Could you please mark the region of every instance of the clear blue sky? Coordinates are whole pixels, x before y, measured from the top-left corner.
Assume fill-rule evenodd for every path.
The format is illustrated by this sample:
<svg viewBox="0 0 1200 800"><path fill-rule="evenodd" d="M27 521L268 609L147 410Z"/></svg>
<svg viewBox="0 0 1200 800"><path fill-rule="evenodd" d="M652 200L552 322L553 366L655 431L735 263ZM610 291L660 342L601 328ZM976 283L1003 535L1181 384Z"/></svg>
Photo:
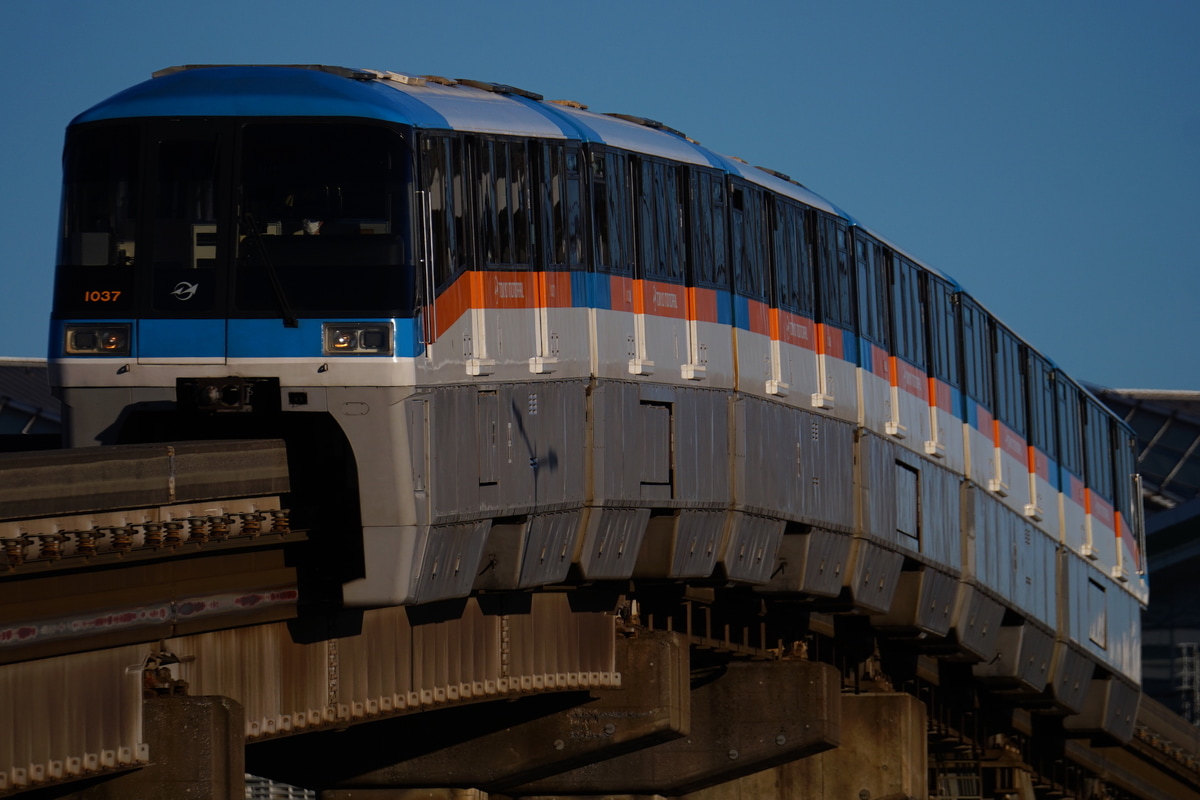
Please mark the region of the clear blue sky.
<svg viewBox="0 0 1200 800"><path fill-rule="evenodd" d="M53 3L0 0L4 24L0 79L0 356L44 356L52 280L63 130L73 115L167 66L188 63L326 63L495 81L586 103L594 110L651 116L718 151L787 173L932 266L955 277L996 315L1077 378L1107 386L1200 390L1200 87L1200 3L1184 0L1146 2L875 2L610 0L604 3L436 0L324 0L63 0Z"/></svg>

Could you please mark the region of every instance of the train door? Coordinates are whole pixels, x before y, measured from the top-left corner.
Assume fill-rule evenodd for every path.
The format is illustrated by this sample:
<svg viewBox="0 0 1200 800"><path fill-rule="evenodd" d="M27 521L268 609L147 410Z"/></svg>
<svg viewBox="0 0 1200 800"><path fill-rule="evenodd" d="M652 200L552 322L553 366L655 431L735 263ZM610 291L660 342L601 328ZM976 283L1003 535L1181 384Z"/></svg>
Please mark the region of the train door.
<svg viewBox="0 0 1200 800"><path fill-rule="evenodd" d="M1058 482L1060 490L1059 498L1062 540L1071 551L1081 556L1092 557L1096 552L1088 539L1088 526L1086 516L1086 492L1084 478L1085 471L1083 451L1083 427L1080 389L1063 374L1056 371L1054 377L1058 450L1059 456Z"/></svg>
<svg viewBox="0 0 1200 800"><path fill-rule="evenodd" d="M859 344L856 333L851 252L851 236L845 220L821 214L818 224L817 300L818 304L817 342L818 364L818 388L812 397L812 406L848 422L858 423L856 376Z"/></svg>
<svg viewBox="0 0 1200 800"><path fill-rule="evenodd" d="M1113 460L1113 435L1110 427L1112 422L1105 408L1090 396L1084 396L1082 407L1085 478L1085 508L1087 523L1087 553L1106 574L1125 580L1129 577L1122 569L1119 551Z"/></svg>
<svg viewBox="0 0 1200 800"><path fill-rule="evenodd" d="M217 127L190 120L185 124L178 121L165 121L151 126L146 168L147 181L145 218L148 232L138 256L148 304L137 323L138 362L145 364L224 364L226 359L226 322L228 273L234 236L230 210L230 136L223 136Z"/></svg>
<svg viewBox="0 0 1200 800"><path fill-rule="evenodd" d="M974 300L965 295L959 294L959 305L961 334L960 339L963 347L964 401L963 427L968 477L978 485L994 492L1002 488L995 471L994 418L994 386L991 318Z"/></svg>
<svg viewBox="0 0 1200 800"><path fill-rule="evenodd" d="M577 145L549 142L535 145L533 152L537 167L535 192L538 199L539 267L534 286L535 302L534 352L530 359L530 371L535 374L560 373L565 369L576 375L588 367L589 338L586 324L575 316L586 312L575 308L573 275L583 269L583 225L581 203L581 155Z"/></svg>
<svg viewBox="0 0 1200 800"><path fill-rule="evenodd" d="M735 362L737 366L737 389L748 393L761 394L772 376L770 327L769 280L769 258L766 211L764 192L757 186L741 181L731 181L729 185L730 248L734 295L733 316L735 340Z"/></svg>
<svg viewBox="0 0 1200 800"><path fill-rule="evenodd" d="M954 287L931 273L925 273L923 288L927 311L927 347L929 370L929 438L925 441L924 450L954 472L961 474L965 473L964 427L962 421L961 372L958 332L958 307Z"/></svg>
<svg viewBox="0 0 1200 800"><path fill-rule="evenodd" d="M591 277L592 330L594 339L592 372L599 378L627 379L630 374L644 374L650 368L639 354L634 311L634 253L631 176L628 154L597 147L590 152L594 255L596 272Z"/></svg>
<svg viewBox="0 0 1200 800"><path fill-rule="evenodd" d="M462 326L461 316L466 309L466 279L464 275L471 261L472 246L471 229L466 223L468 208L465 146L460 136L426 135L421 139L419 188L416 206L421 245L419 250L422 270L418 276L422 287L420 294L421 332L427 360L449 357L450 346L436 350L432 346L455 325ZM463 332L465 342L470 333Z"/></svg>
<svg viewBox="0 0 1200 800"><path fill-rule="evenodd" d="M688 348L681 375L688 380L707 380L710 385L729 386L732 380L732 355L729 349L727 330L722 324L722 311L728 305L729 275L726 230L726 193L723 175L715 170L692 168L690 172L691 196L691 249L688 263L687 287Z"/></svg>
<svg viewBox="0 0 1200 800"><path fill-rule="evenodd" d="M536 355L539 341L536 278L532 268L535 255L529 148L526 140L480 138L467 142L474 145L478 249L482 261L481 269L472 273L471 298L470 354L466 359L466 372L471 375L486 375L506 370L512 378L527 372Z"/></svg>
<svg viewBox="0 0 1200 800"><path fill-rule="evenodd" d="M1059 451L1056 428L1054 372L1051 363L1033 350L1029 350L1026 387L1029 413L1028 428L1028 455L1029 493L1025 514L1055 538L1061 538L1061 520L1059 498Z"/></svg>
<svg viewBox="0 0 1200 800"><path fill-rule="evenodd" d="M660 374L664 379L680 379L682 365L690 360L689 354L695 347L688 323L688 303L684 280L684 270L687 259L687 244L684 213L686 193L682 167L667 162L645 157L634 159L635 198L636 202L634 214L637 266L634 294L634 354L629 363L629 373L636 375Z"/></svg>
<svg viewBox="0 0 1200 800"><path fill-rule="evenodd" d="M802 399L802 404L807 405L813 394L818 392L817 330L814 320L814 296L812 262L809 241L808 209L776 196L772 216L773 272L774 282L771 315L771 366L766 388L767 394L783 397L791 395Z"/></svg>
<svg viewBox="0 0 1200 800"><path fill-rule="evenodd" d="M880 434L894 430L899 433L896 423L898 416L893 404L891 363L889 282L887 276L890 271L890 253L883 245L860 230L855 229L854 238L856 295L858 303L858 327L860 339L858 379L859 385L859 423L868 429Z"/></svg>
<svg viewBox="0 0 1200 800"><path fill-rule="evenodd" d="M886 433L903 441L907 447L918 452L928 452L925 443L931 439L931 416L929 412L930 384L928 377L925 296L921 289L921 269L900 255L893 255L891 267L891 290L893 355L891 361L892 418L886 422Z"/></svg>
<svg viewBox="0 0 1200 800"><path fill-rule="evenodd" d="M1025 384L1027 367L1024 347L1013 333L998 323L993 324L993 350L995 385L993 433L993 472L991 489L1015 512L1022 515L1030 501L1026 488L1029 484L1027 431L1028 427Z"/></svg>

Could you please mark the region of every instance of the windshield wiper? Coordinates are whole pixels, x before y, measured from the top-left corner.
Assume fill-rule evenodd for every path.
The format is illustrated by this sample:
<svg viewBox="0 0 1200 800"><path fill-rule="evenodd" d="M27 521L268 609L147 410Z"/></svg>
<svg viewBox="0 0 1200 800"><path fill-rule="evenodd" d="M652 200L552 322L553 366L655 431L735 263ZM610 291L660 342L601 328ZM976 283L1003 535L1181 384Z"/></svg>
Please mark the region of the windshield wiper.
<svg viewBox="0 0 1200 800"><path fill-rule="evenodd" d="M243 224L248 232L247 237L254 242L263 266L267 274L279 305L285 327L292 328L298 328L298 320L292 309L277 271L273 265L252 214L246 213L243 217Z"/></svg>

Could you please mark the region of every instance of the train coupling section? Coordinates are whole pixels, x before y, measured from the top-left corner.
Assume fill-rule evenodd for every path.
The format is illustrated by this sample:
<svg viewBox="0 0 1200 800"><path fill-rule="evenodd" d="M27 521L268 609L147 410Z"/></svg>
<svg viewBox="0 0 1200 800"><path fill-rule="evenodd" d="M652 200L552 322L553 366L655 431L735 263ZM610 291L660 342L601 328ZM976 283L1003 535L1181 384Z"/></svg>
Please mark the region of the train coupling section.
<svg viewBox="0 0 1200 800"><path fill-rule="evenodd" d="M205 413L250 413L277 412L281 409L280 392L280 381L276 378L249 378L237 376L218 378L177 378L176 383L176 402L179 409Z"/></svg>

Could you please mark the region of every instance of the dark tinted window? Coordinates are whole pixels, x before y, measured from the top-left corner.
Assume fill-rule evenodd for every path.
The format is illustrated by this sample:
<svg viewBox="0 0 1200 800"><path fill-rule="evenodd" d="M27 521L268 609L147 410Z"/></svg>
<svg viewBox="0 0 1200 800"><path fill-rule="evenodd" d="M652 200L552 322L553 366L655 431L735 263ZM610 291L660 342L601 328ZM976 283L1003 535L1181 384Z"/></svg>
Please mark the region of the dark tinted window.
<svg viewBox="0 0 1200 800"><path fill-rule="evenodd" d="M403 140L390 129L368 125L289 122L256 124L245 127L241 157L240 196L243 215L238 238L237 307L248 312L274 311L280 305L270 276L273 270L288 301L297 312L407 314L412 312L414 279L409 239L408 160ZM435 145L427 155L442 166L426 166L426 177L435 176L442 192L440 246L446 250L442 271L451 269L451 254L461 253L461 240L452 246L447 238L455 228L454 213L447 205L455 187L453 145Z"/></svg>
<svg viewBox="0 0 1200 800"><path fill-rule="evenodd" d="M814 311L813 278L807 235L807 209L782 198L776 198L774 211L773 268L776 284L776 302L780 308L811 317Z"/></svg>
<svg viewBox="0 0 1200 800"><path fill-rule="evenodd" d="M900 357L919 368L924 368L926 363L925 318L925 299L921 289L921 269L901 256L893 256L892 306L894 331L894 352Z"/></svg>
<svg viewBox="0 0 1200 800"><path fill-rule="evenodd" d="M681 190L682 173L680 168L659 161L644 159L640 161L637 204L637 228L641 271L643 277L672 282L682 282L684 273L685 240L683 197Z"/></svg>
<svg viewBox="0 0 1200 800"><path fill-rule="evenodd" d="M858 230L855 234L855 252L859 331L864 338L886 349L890 349L889 332L890 328L888 294L889 282L886 274L890 266L889 252L877 241Z"/></svg>
<svg viewBox="0 0 1200 800"><path fill-rule="evenodd" d="M970 397L989 409L993 408L991 321L987 314L970 298L962 294L959 305L962 336L964 375L964 389Z"/></svg>
<svg viewBox="0 0 1200 800"><path fill-rule="evenodd" d="M633 266L633 254L631 230L631 195L629 186L628 159L624 153L599 151L592 154L592 205L597 269L604 272L632 276Z"/></svg>
<svg viewBox="0 0 1200 800"><path fill-rule="evenodd" d="M730 191L731 198L730 209L732 263L734 274L734 285L738 294L761 300L767 299L765 220L764 193L758 188L748 184L733 184Z"/></svg>
<svg viewBox="0 0 1200 800"><path fill-rule="evenodd" d="M1058 450L1055 434L1055 409L1053 371L1049 362L1031 349L1028 353L1027 388L1029 420L1029 430L1028 437L1031 444L1041 450L1053 459L1057 459Z"/></svg>
<svg viewBox="0 0 1200 800"><path fill-rule="evenodd" d="M1023 346L1010 331L996 324L994 354L996 386L995 393L996 401L995 412L997 417L1016 433L1024 435L1026 429L1025 384L1025 364L1023 360Z"/></svg>
<svg viewBox="0 0 1200 800"><path fill-rule="evenodd" d="M138 158L140 143L140 129L132 124L75 130L69 138L64 152L64 182L59 263L80 266L133 266L137 253L136 221L139 210L139 179Z"/></svg>
<svg viewBox="0 0 1200 800"><path fill-rule="evenodd" d="M926 292L929 316L929 361L932 375L941 381L955 387L960 387L958 348L958 306L953 287L941 279L930 274L926 278Z"/></svg>
<svg viewBox="0 0 1200 800"><path fill-rule="evenodd" d="M851 270L850 238L846 224L840 220L822 215L819 227L819 242L817 280L820 303L818 311L821 322L849 330L855 330Z"/></svg>

